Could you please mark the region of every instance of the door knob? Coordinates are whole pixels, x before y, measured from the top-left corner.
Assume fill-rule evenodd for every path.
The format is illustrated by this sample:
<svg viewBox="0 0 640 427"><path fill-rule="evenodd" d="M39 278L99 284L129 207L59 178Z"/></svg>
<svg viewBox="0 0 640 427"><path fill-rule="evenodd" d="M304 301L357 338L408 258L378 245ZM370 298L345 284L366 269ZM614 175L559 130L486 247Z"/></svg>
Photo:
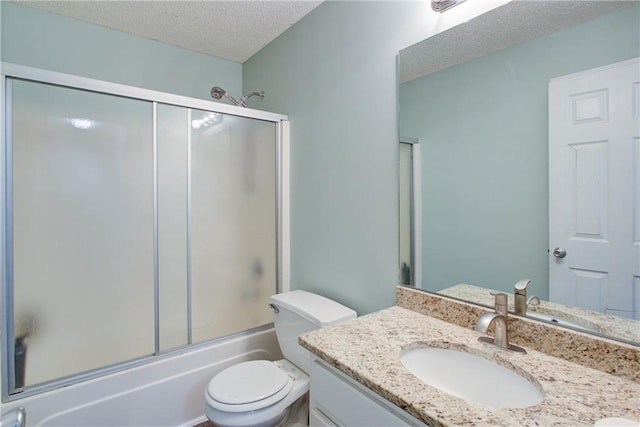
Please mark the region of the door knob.
<svg viewBox="0 0 640 427"><path fill-rule="evenodd" d="M559 247L556 247L553 251L553 256L557 258L564 258L567 254L566 250L563 249Z"/></svg>

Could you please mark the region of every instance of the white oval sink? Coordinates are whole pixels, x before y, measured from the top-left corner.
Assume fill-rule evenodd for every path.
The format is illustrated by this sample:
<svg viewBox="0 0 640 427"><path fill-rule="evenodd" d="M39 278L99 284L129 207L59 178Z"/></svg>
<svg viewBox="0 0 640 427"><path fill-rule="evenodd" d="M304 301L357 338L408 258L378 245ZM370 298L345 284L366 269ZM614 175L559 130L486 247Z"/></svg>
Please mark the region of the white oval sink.
<svg viewBox="0 0 640 427"><path fill-rule="evenodd" d="M496 363L475 355L466 352L455 350L430 347L402 351L400 357L401 363L414 375L427 384L455 396L481 404L502 408L521 408L533 406L543 401L543 394L536 386L520 375Z"/></svg>

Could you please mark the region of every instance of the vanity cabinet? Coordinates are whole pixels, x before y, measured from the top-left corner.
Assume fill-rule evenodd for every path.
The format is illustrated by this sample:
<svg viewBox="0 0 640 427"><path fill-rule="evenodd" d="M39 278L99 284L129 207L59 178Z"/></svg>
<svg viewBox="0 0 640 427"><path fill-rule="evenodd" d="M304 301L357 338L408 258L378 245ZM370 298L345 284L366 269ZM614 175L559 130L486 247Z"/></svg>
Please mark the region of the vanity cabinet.
<svg viewBox="0 0 640 427"><path fill-rule="evenodd" d="M344 374L323 361L317 359L312 363L311 376L310 401L309 415L310 427L349 426L426 426L424 424L401 409L382 398Z"/></svg>

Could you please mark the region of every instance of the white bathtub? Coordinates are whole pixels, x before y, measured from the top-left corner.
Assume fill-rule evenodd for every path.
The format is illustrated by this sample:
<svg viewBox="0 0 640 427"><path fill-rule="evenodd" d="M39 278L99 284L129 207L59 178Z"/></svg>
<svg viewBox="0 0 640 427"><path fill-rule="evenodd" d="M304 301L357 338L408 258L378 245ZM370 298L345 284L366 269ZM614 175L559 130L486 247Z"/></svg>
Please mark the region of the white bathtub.
<svg viewBox="0 0 640 427"><path fill-rule="evenodd" d="M26 409L26 427L47 426L84 427L107 426L111 427L176 426L189 427L204 421L204 390L209 380L218 372L228 366L245 360L262 359L276 360L282 358L275 333L273 328L248 335L235 337L158 361L67 387L3 404L2 413L20 405Z"/></svg>

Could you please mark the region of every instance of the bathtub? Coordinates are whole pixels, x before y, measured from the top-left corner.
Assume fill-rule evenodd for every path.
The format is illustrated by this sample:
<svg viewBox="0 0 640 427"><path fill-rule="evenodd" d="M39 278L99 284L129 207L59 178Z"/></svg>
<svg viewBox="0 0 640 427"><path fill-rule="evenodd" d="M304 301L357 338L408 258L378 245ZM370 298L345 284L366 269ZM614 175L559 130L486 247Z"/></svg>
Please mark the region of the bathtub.
<svg viewBox="0 0 640 427"><path fill-rule="evenodd" d="M204 413L204 391L208 382L216 373L233 364L243 361L257 359L276 360L282 358L274 328L267 329L225 339L147 364L77 384L3 404L1 409L3 413L19 406L26 408L26 427L46 426L83 427L107 426L112 427L173 426L190 427L206 420Z"/></svg>

